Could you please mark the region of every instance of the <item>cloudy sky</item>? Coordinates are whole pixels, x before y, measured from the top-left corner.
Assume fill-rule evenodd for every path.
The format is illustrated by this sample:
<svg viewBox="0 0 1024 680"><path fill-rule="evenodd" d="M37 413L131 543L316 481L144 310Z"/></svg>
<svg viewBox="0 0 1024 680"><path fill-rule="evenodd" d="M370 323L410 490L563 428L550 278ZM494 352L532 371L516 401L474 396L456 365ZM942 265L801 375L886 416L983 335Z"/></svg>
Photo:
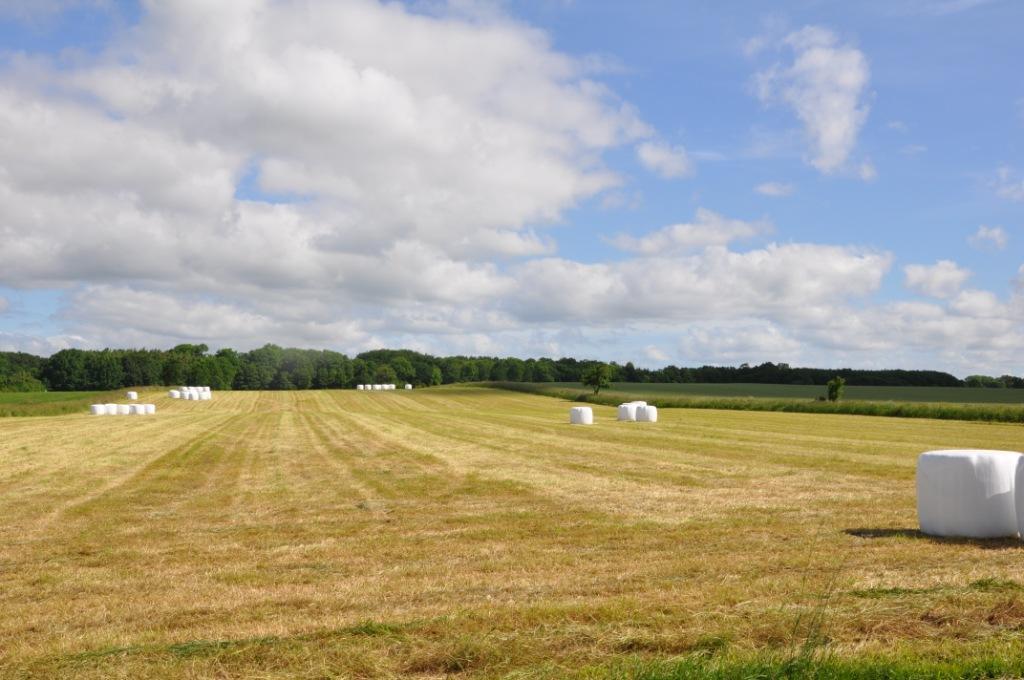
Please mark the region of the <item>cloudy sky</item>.
<svg viewBox="0 0 1024 680"><path fill-rule="evenodd" d="M1011 0L882 0L843 4L798 0L768 5L711 1L531 0L527 1L207 0L0 0L0 348L48 354L62 347L167 346L192 341L244 349L270 342L351 352L384 346L444 353L596 357L648 365L783 361L803 365L932 368L952 371L1024 374L1024 46L1024 4Z"/></svg>

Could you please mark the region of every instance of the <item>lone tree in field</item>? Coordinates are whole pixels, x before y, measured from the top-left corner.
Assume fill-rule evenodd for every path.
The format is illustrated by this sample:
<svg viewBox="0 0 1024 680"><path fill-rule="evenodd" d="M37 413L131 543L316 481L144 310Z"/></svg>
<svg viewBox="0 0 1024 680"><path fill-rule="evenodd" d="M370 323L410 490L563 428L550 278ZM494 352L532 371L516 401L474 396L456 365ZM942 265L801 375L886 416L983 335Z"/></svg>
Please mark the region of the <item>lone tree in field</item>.
<svg viewBox="0 0 1024 680"><path fill-rule="evenodd" d="M845 379L839 376L837 376L826 384L828 401L835 402L841 399L845 385Z"/></svg>
<svg viewBox="0 0 1024 680"><path fill-rule="evenodd" d="M598 394L601 388L605 388L610 387L612 371L611 367L603 363L596 363L585 369L581 376L581 382L586 386L594 388L594 394Z"/></svg>

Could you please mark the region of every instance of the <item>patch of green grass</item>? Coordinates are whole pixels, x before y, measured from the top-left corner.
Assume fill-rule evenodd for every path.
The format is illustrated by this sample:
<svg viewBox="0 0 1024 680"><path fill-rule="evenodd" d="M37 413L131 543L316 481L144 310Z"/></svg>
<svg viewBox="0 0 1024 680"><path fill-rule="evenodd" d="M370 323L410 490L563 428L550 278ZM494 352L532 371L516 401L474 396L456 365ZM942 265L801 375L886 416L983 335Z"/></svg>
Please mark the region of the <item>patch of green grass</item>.
<svg viewBox="0 0 1024 680"><path fill-rule="evenodd" d="M839 658L831 656L807 661L779 656L765 656L748 659L736 657L713 657L703 654L695 654L675 661L652 661L636 660L605 669L596 669L583 675L589 679L658 680L752 680L787 679L846 680L902 680L1007 678L1020 677L1024 670L1024 658L990 658L951 660L931 660L911 658Z"/></svg>
<svg viewBox="0 0 1024 680"><path fill-rule="evenodd" d="M109 402L124 398L124 391L54 392L0 392L0 417L43 416L65 415L75 413L87 413L90 404Z"/></svg>
<svg viewBox="0 0 1024 680"><path fill-rule="evenodd" d="M934 593L942 589L938 587L916 589L912 588L892 587L888 588L882 587L876 587L872 588L849 591L855 597L866 599L882 599L890 597L898 597Z"/></svg>
<svg viewBox="0 0 1024 680"><path fill-rule="evenodd" d="M1020 423L1024 423L1024 405L988 403L957 403L914 401L869 401L845 399L837 402L820 401L807 398L777 398L766 396L674 396L666 390L641 391L656 386L649 384L630 384L630 391L620 391L624 384L616 384L612 389L596 394L580 391L569 383L532 383L490 382L481 385L495 388L542 395L574 401L612 406L641 397L658 408L688 408L728 410L860 415L868 416ZM792 387L768 385L764 388ZM916 388L923 390L940 388ZM1001 390L1008 393L1015 390Z"/></svg>

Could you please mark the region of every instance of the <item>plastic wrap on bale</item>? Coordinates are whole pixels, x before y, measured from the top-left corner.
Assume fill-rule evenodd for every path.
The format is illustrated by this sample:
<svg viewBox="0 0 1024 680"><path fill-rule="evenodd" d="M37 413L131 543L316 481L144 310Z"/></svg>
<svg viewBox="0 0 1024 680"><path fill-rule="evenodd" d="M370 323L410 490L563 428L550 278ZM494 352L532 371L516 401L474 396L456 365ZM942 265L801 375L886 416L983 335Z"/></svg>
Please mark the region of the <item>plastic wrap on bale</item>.
<svg viewBox="0 0 1024 680"><path fill-rule="evenodd" d="M636 421L636 416L637 406L632 403L622 403L617 408L617 420L620 421L631 422Z"/></svg>
<svg viewBox="0 0 1024 680"><path fill-rule="evenodd" d="M570 410L570 424L589 425L594 423L592 407L572 407Z"/></svg>
<svg viewBox="0 0 1024 680"><path fill-rule="evenodd" d="M1015 494L1015 481L1021 457L1019 452L968 449L931 451L920 454L917 462L916 481L918 515L921 531L925 534L942 537L977 538L997 538L1015 536L1019 533Z"/></svg>
<svg viewBox="0 0 1024 680"><path fill-rule="evenodd" d="M657 407L649 405L637 406L636 417L637 422L657 422L658 418L658 411Z"/></svg>

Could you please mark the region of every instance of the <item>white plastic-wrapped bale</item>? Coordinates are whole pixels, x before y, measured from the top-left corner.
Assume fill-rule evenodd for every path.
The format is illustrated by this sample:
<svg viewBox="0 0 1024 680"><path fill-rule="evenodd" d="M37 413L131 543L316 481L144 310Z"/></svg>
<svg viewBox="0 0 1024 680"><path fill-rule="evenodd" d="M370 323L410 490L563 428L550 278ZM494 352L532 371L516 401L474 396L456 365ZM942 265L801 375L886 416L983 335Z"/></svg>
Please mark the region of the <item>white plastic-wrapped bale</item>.
<svg viewBox="0 0 1024 680"><path fill-rule="evenodd" d="M133 391L128 391L126 394L126 398L130 400L137 400L138 396L137 392Z"/></svg>
<svg viewBox="0 0 1024 680"><path fill-rule="evenodd" d="M618 406L617 411L617 420L631 422L636 421L637 417L637 405L633 403L623 403Z"/></svg>
<svg viewBox="0 0 1024 680"><path fill-rule="evenodd" d="M404 387L404 389L408 390L412 390L413 388L412 384L405 384Z"/></svg>
<svg viewBox="0 0 1024 680"><path fill-rule="evenodd" d="M131 413L131 409L130 405L124 404L118 404L117 407L117 415L128 415Z"/></svg>
<svg viewBox="0 0 1024 680"><path fill-rule="evenodd" d="M628 402L628 403L638 407L643 406L647 406L647 402L645 401L630 401L632 402Z"/></svg>
<svg viewBox="0 0 1024 680"><path fill-rule="evenodd" d="M106 415L118 415L119 410L117 404L108 403L104 404Z"/></svg>
<svg viewBox="0 0 1024 680"><path fill-rule="evenodd" d="M593 415L592 407L572 407L570 410L570 424L590 425L594 423Z"/></svg>
<svg viewBox="0 0 1024 680"><path fill-rule="evenodd" d="M106 415L107 413L105 405L101 404L94 404L90 406L90 411L91 415Z"/></svg>
<svg viewBox="0 0 1024 680"><path fill-rule="evenodd" d="M373 384L372 388L374 391L378 391L382 390L382 385L378 384Z"/></svg>
<svg viewBox="0 0 1024 680"><path fill-rule="evenodd" d="M168 392L168 396L173 399L178 399L182 396L181 395L180 391L176 390L171 390Z"/></svg>
<svg viewBox="0 0 1024 680"><path fill-rule="evenodd" d="M920 526L923 533L942 537L993 538L1015 536L1019 531L1015 494L1015 480L1022 457L1018 452L968 449L964 450L941 450L922 453L918 458L916 474L917 506Z"/></svg>
<svg viewBox="0 0 1024 680"><path fill-rule="evenodd" d="M657 407L649 405L642 406L638 406L636 412L636 420L639 422L657 422L658 418L658 412Z"/></svg>
<svg viewBox="0 0 1024 680"><path fill-rule="evenodd" d="M361 391L364 390L364 385L362 384L360 384L356 386L356 389Z"/></svg>
<svg viewBox="0 0 1024 680"><path fill-rule="evenodd" d="M1022 539L1024 539L1024 454L1018 459L1015 474L1014 495L1015 499L1015 511L1017 519L1018 530Z"/></svg>
<svg viewBox="0 0 1024 680"><path fill-rule="evenodd" d="M151 415L156 413L156 408L155 404L145 404L143 405L144 407L147 415Z"/></svg>
<svg viewBox="0 0 1024 680"><path fill-rule="evenodd" d="M144 405L140 404L131 404L130 407L130 415L146 415L146 410Z"/></svg>

